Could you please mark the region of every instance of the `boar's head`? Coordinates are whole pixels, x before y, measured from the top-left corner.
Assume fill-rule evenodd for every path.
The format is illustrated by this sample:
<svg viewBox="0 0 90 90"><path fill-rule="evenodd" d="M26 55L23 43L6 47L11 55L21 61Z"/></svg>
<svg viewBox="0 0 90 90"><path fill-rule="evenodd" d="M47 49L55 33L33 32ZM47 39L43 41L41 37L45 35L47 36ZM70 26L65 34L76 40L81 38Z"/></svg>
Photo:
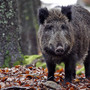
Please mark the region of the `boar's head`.
<svg viewBox="0 0 90 90"><path fill-rule="evenodd" d="M42 52L45 53L50 54L48 55L63 56L67 54L70 53L74 43L74 35L73 28L72 26L69 18L63 14L62 13L59 9L56 8L49 10L46 8L41 8L39 11L38 18L39 16L39 21L40 25L38 35L40 46Z"/></svg>

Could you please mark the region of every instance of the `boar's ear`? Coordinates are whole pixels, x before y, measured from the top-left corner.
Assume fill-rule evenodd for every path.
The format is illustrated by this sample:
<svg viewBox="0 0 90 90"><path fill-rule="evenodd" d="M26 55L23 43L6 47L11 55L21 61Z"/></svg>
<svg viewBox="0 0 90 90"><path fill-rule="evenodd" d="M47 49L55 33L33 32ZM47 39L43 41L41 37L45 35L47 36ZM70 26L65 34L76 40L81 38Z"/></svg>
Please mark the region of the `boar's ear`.
<svg viewBox="0 0 90 90"><path fill-rule="evenodd" d="M69 20L70 22L72 19L72 14L71 10L72 6L63 7L63 5L61 11Z"/></svg>
<svg viewBox="0 0 90 90"><path fill-rule="evenodd" d="M48 8L43 8L39 9L38 17L39 19L39 23L42 24L43 24L45 19L48 17L49 13L47 9Z"/></svg>

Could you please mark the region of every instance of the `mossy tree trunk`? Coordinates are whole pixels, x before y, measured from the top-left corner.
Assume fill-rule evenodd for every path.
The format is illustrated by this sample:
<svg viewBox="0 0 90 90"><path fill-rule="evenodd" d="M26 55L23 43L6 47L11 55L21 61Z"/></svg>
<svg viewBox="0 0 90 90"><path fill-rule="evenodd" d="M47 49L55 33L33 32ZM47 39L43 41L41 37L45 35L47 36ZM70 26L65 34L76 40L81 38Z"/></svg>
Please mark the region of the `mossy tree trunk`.
<svg viewBox="0 0 90 90"><path fill-rule="evenodd" d="M18 21L17 6L16 0L0 0L0 67L5 66L13 66L13 63L16 61L21 59L22 57L21 58L20 47L18 42L19 36L19 34L18 23L19 25Z"/></svg>
<svg viewBox="0 0 90 90"><path fill-rule="evenodd" d="M19 15L19 22L21 26L20 27L21 31L20 32L21 38L20 42L22 53L25 55L29 55L38 54L37 38L36 33L37 28L38 30L37 14L37 10L40 5L40 0L16 0L18 1Z"/></svg>

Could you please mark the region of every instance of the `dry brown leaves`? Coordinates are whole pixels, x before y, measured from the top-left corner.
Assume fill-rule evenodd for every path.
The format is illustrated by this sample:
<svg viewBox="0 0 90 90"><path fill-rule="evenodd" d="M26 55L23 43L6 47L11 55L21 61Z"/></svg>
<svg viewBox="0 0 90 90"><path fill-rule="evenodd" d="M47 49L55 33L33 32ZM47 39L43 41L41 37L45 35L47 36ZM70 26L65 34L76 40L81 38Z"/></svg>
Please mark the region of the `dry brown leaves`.
<svg viewBox="0 0 90 90"><path fill-rule="evenodd" d="M52 87L47 87L44 83L46 82L47 78L48 71L46 67L46 69L40 68L42 67L38 68L34 67L35 66L29 67L27 68L23 66L17 65L17 66L10 68L8 68L0 69L0 89L5 90L10 90L10 87L15 88L21 88L19 89L21 90L46 90L51 88ZM57 82L59 86L60 84L60 89L63 90L81 90L79 89L84 90L90 90L90 80L85 78L83 72L80 76L76 76L78 77L72 81L74 82L72 83L67 82L66 85L61 84L63 83L64 76L65 74L64 75L64 70L62 69L59 70L58 69L55 73L55 78L56 84ZM16 89L14 89L12 89L14 90ZM24 89L21 89L22 88ZM18 89L17 89L18 90L20 90Z"/></svg>

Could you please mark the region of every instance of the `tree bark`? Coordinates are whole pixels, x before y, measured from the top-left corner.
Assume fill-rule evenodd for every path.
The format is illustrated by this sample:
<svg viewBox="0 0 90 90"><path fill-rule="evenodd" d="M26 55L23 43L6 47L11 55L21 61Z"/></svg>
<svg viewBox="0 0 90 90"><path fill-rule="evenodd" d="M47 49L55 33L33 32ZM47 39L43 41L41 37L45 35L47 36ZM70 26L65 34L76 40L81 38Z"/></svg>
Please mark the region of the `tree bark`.
<svg viewBox="0 0 90 90"><path fill-rule="evenodd" d="M13 66L13 63L18 60L22 59L20 51L20 47L18 41L19 37L18 20L17 7L16 0L0 0L0 67L4 66L2 65L7 66Z"/></svg>
<svg viewBox="0 0 90 90"><path fill-rule="evenodd" d="M36 32L37 26L38 28L37 17L37 9L40 5L40 0L26 0L28 1L24 0L16 0L18 1L19 15L19 22L21 26L20 25L21 32L20 30L21 37L20 44L22 52L24 55L29 55L38 54L37 38ZM37 1L37 6L36 4Z"/></svg>

